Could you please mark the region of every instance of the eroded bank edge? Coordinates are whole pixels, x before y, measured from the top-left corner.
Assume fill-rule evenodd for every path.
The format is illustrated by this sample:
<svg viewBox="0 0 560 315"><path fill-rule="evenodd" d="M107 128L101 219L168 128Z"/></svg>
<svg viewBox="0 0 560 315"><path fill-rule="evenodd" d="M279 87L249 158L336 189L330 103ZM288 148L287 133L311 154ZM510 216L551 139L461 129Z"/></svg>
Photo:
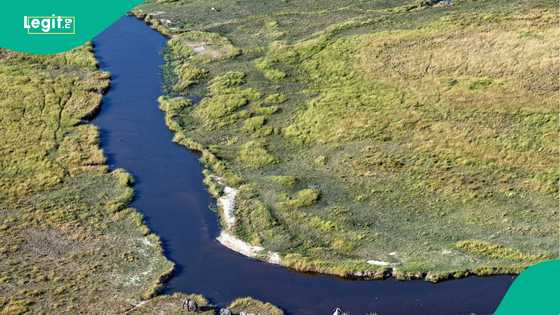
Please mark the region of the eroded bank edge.
<svg viewBox="0 0 560 315"><path fill-rule="evenodd" d="M166 126L175 133L174 142L178 143L193 151L200 153L203 157L201 161L205 168L204 173L205 179L204 181L211 194L218 202L220 223L223 228L217 240L226 247L248 257L258 259L265 262L276 264L301 272L326 274L348 279L363 280L380 280L392 277L398 280L423 280L436 283L447 280L464 278L470 276L483 276L516 275L523 271L527 266L511 267L482 266L473 270L469 269L444 272L421 271L417 272L404 272L398 269L398 265L374 259L365 260L368 265L378 267L375 271L370 270L364 271L349 270L342 266L342 270L331 268L322 268L304 258L284 260L280 253L268 250L260 246L253 245L240 239L231 232L232 225L228 223L235 219L235 208L229 209L224 209L224 200L227 207L235 203L235 196L237 192L237 188L227 186L223 183L223 179L211 172L209 160L219 162L218 158L201 144L191 138L187 138L182 135L178 136L180 130L174 127L175 114L169 113L160 103L160 107L166 114ZM158 19L157 14L145 13L138 8L128 13L139 19L164 36L170 39L176 35L167 26L171 21Z"/></svg>
<svg viewBox="0 0 560 315"><path fill-rule="evenodd" d="M138 209L132 208L127 208L140 218L141 222L139 227L145 236L145 241L150 242L150 246L156 246L160 256L156 259L163 259L169 264L167 269L155 277L155 281L148 286L142 295L143 299L134 304L124 313L128 314L137 312L144 313L160 310L160 304L165 303L165 311L182 311L185 307L185 301L192 300L196 302L199 311L196 313L209 314L214 314L218 307L214 305L206 298L199 294L179 293L175 293L171 295L164 295L160 294L161 290L166 282L173 274L175 267L175 263L167 258L159 236L151 231L144 221L142 213ZM274 305L254 299L250 297L239 297L232 301L226 308L236 313L249 310L254 311L258 311L262 310L267 311L269 315L280 315L284 312ZM91 124L99 134L99 129L92 120L102 111L103 98L96 106L82 117L83 123ZM100 68L99 61L95 53L95 46L92 41L92 53L96 61L97 70L107 74L107 79L108 83L106 87L98 92L104 97L111 87L111 73ZM126 185L133 189L134 182L132 174L121 168L108 171L121 173L123 177L127 177ZM100 143L98 148L103 151L102 145ZM128 203L132 202L132 195L131 197ZM173 301L173 305L168 303Z"/></svg>

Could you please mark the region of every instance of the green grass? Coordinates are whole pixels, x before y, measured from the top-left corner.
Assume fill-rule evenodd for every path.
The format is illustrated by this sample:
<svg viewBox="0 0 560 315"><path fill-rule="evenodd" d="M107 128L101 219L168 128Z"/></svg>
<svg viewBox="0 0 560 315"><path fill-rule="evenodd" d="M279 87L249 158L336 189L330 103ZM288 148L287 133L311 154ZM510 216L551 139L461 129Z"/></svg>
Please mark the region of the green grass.
<svg viewBox="0 0 560 315"><path fill-rule="evenodd" d="M297 192L293 198L289 198L285 201L279 204L278 207L282 207L287 208L292 211L299 208L309 207L315 205L320 195L320 190L307 188Z"/></svg>
<svg viewBox="0 0 560 315"><path fill-rule="evenodd" d="M209 303L207 299L200 295L176 293L172 295L162 295L149 300L144 304L131 310L130 314L180 314L191 315L189 314L211 315L218 314L218 310L216 306ZM243 312L250 314L283 315L283 311L271 304L259 301L249 297L239 298L230 303L227 307L233 314L239 314ZM187 299L191 299L195 301L199 309L197 312L188 312L183 307L184 303Z"/></svg>
<svg viewBox="0 0 560 315"><path fill-rule="evenodd" d="M395 266L394 275L399 278L426 277L429 281L475 274L513 273L541 260L558 257L558 206L559 155L557 98L558 94L557 15L553 1L454 1L452 8L435 3L408 1L360 1L283 2L218 1L211 4L201 1L151 2L139 7L144 12L163 12L158 18L170 19L175 28L166 30L178 39L195 35L222 39L212 49L234 51L211 60L195 53L193 58L181 58L172 44L166 52L168 60L165 70L169 94L180 98L189 95L204 97L201 103L178 112L168 111L168 122L183 144L204 153L209 174L233 178L232 185L240 188L237 205L239 219L234 231L243 239L281 253L285 264L299 270L321 271L344 276L361 275L367 278L384 278L389 268L365 264L370 259L387 261ZM182 67L196 68L205 74L183 89L172 89L183 81L176 71Z"/></svg>
<svg viewBox="0 0 560 315"><path fill-rule="evenodd" d="M133 197L133 177L122 169L108 170L103 152L99 147L99 132L94 126L85 122L84 118L92 117L99 108L102 94L109 86L109 74L98 70L90 44L65 54L46 57L25 55L0 49L0 206L0 314L83 313L184 314L183 305L186 298L195 299L200 307L198 314L215 314L215 306L199 295L157 295L162 283L172 270L173 264L163 256L159 238L148 230L140 213L128 206ZM178 115L192 104L187 99L161 97L160 102L161 108L171 114ZM253 300L244 300L235 307L282 314L271 305Z"/></svg>
<svg viewBox="0 0 560 315"><path fill-rule="evenodd" d="M245 298L239 298L233 301L228 307L234 314L238 314L242 312L247 313L274 315L282 315L283 313L282 311L273 305L268 303L264 303L248 297Z"/></svg>
<svg viewBox="0 0 560 315"><path fill-rule="evenodd" d="M89 44L69 53L48 57L32 56L0 50L0 151L0 287L0 314L46 313L97 313L106 311L123 312L134 304L155 294L163 278L171 271L173 265L163 257L158 237L150 233L138 211L127 207L133 195L131 176L123 170L108 171L103 153L99 147L99 136L96 127L81 122L84 117L91 117L99 107L102 92L108 87L109 75L96 69L96 63Z"/></svg>
<svg viewBox="0 0 560 315"><path fill-rule="evenodd" d="M247 118L243 124L242 128L245 132L249 133L253 133L261 129L265 123L266 121L264 116L255 116L253 117Z"/></svg>
<svg viewBox="0 0 560 315"><path fill-rule="evenodd" d="M461 241L456 243L456 247L466 252L481 256L488 256L492 258L501 259L505 259L521 261L535 261L535 262L554 258L549 256L543 255L527 255L517 250L506 247L502 245L493 244L488 242L475 240L467 240L465 241Z"/></svg>
<svg viewBox="0 0 560 315"><path fill-rule="evenodd" d="M263 144L255 141L250 141L241 146L239 151L239 155L238 159L245 167L253 169L257 169L273 163L276 161L276 158L269 153L268 152Z"/></svg>
<svg viewBox="0 0 560 315"><path fill-rule="evenodd" d="M296 185L297 181L297 177L293 176L270 176L270 180L278 184L288 188L292 188Z"/></svg>

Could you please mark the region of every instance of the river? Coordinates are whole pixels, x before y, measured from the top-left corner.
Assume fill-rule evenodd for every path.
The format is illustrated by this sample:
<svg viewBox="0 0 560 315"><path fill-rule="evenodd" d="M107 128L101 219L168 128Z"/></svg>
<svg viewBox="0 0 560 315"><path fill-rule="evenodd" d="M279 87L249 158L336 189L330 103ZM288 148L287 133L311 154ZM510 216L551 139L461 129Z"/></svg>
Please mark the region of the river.
<svg viewBox="0 0 560 315"><path fill-rule="evenodd" d="M103 99L102 109L93 122L100 128L102 146L111 168L124 168L134 175L136 196L131 205L142 212L149 228L161 237L166 257L176 263L176 270L165 286L164 293L182 292L203 294L218 305L227 305L233 298L249 296L272 303L284 309L287 314L331 314L334 307L338 306L352 314L375 312L381 314L489 314L494 310L512 281L512 276L496 276L488 278L473 277L434 284L423 281L398 281L391 279L380 281L352 281L324 275L305 274L245 257L223 247L216 240L219 230L216 214L208 210L213 201L203 184L202 167L198 160L199 155L171 142L173 135L164 124L164 115L158 108L157 98L162 94L162 50L166 42L164 37L133 17L123 17L94 40L96 56L102 69L112 73L111 87Z"/></svg>

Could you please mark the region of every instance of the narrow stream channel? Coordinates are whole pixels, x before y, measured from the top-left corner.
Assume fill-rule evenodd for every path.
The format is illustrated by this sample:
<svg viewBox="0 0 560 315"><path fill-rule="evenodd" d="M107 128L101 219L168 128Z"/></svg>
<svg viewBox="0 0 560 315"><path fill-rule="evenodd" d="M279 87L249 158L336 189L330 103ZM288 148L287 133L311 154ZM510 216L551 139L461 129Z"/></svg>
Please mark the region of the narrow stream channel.
<svg viewBox="0 0 560 315"><path fill-rule="evenodd" d="M132 173L136 181L135 188L136 196L131 205L143 213L150 229L161 237L167 257L176 263L176 271L167 284L164 293L183 292L203 294L218 305L225 305L237 297L251 296L275 304L290 314L331 314L334 307L338 306L354 315L375 312L381 314L489 314L494 310L512 281L512 276L499 276L488 278L469 277L465 279L433 284L423 281L398 281L391 279L380 281L351 281L329 276L304 274L244 257L221 246L215 239L219 231L215 214L209 210L209 205L213 202L202 182L202 169L197 155L171 142L172 134L165 125L163 113L158 109L157 97L162 94L161 53L166 41L164 37L133 17L124 17L95 39L95 53L102 69L112 72L111 88L104 97L101 111L94 121L101 131L101 142L111 168L121 167Z"/></svg>

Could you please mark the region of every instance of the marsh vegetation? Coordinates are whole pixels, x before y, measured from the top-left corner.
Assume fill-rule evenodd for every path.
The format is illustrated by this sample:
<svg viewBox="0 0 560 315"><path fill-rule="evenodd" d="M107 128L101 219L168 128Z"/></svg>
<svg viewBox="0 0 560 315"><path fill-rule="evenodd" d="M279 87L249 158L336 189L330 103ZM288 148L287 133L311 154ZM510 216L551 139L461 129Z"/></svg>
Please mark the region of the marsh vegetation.
<svg viewBox="0 0 560 315"><path fill-rule="evenodd" d="M283 264L300 270L326 272L342 276L381 278L391 273L398 278L426 278L433 281L474 274L517 273L530 264L558 256L558 79L558 12L553 1L453 1L452 5L439 1L212 1L153 1L141 6L135 13L172 38L166 51L166 97L161 99L169 127L176 132L176 141L200 152L206 166L210 191L218 197L221 188L210 175L221 177L227 185L238 188L236 235L250 243L281 253ZM204 97L195 105L187 97Z"/></svg>
<svg viewBox="0 0 560 315"><path fill-rule="evenodd" d="M84 121L98 110L103 93L109 86L109 74L98 70L90 44L70 52L54 56L32 56L0 50L0 214L0 314L39 313L100 313L109 309L122 313L140 301L154 295L162 279L172 268L172 263L163 258L158 237L149 232L140 214L127 206L133 195L131 176L121 169L109 171L105 163L105 157L99 146L98 129Z"/></svg>
<svg viewBox="0 0 560 315"><path fill-rule="evenodd" d="M217 308L200 295L175 294L171 295L157 295L163 281L173 269L173 264L164 257L159 239L144 224L142 214L129 206L134 194L134 179L123 169L110 170L106 164L106 157L100 146L99 130L88 122L99 110L103 92L109 87L110 74L99 70L90 43L68 53L52 56L34 56L0 50L0 314L121 314L188 313L184 309L185 299L196 300L199 314L215 314ZM233 305L236 311L261 309L281 314L280 310L268 304L250 299L241 299ZM181 102L170 103L168 111L186 106Z"/></svg>

